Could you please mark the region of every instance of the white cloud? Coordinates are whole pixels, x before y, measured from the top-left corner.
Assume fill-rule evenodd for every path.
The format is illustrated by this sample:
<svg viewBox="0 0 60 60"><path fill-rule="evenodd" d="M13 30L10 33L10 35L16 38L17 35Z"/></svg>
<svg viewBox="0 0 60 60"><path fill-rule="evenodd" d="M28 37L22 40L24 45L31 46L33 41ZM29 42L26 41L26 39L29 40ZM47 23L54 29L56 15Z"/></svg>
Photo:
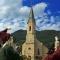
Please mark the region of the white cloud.
<svg viewBox="0 0 60 60"><path fill-rule="evenodd" d="M50 19L48 18L46 19L43 17L41 19L37 21L37 27L38 27L37 30L40 30L41 31L41 30L57 30L58 31L60 30L60 22L57 21L55 21L55 17L53 16L50 17ZM41 20L42 19L42 20ZM42 21L42 22L41 22Z"/></svg>
<svg viewBox="0 0 60 60"><path fill-rule="evenodd" d="M34 6L33 7L35 18L37 16L41 16L42 17L45 13L44 12L47 6L47 4L42 2L42 3L37 4ZM20 11L20 15L26 18L27 17L28 17L30 11L30 7L26 6L22 6L24 7L20 8L19 13Z"/></svg>
<svg viewBox="0 0 60 60"><path fill-rule="evenodd" d="M40 3L36 5L33 7L34 9L35 16L40 16L38 15L42 16L43 15L45 10L47 6L47 4L42 2L43 3Z"/></svg>
<svg viewBox="0 0 60 60"><path fill-rule="evenodd" d="M14 22L14 24L11 24L11 22L7 23L7 21L4 25L4 23L0 23L0 26L1 30L0 31L5 29L6 28L10 28L12 29L7 32L11 33L15 31L20 29L20 27L18 26L20 26L19 22L15 21L17 22Z"/></svg>
<svg viewBox="0 0 60 60"><path fill-rule="evenodd" d="M10 7L8 6L1 6L0 9L0 18L3 18L7 12Z"/></svg>
<svg viewBox="0 0 60 60"><path fill-rule="evenodd" d="M52 12L49 10L47 10L47 12L50 16Z"/></svg>
<svg viewBox="0 0 60 60"><path fill-rule="evenodd" d="M0 18L1 22L0 20L0 29L2 30L6 28L11 28L11 30L7 31L11 33L20 29L24 29L25 30L27 26L27 20L29 15L30 9L30 7L24 6L20 8L18 5L22 6L20 5L22 5L21 1L22 3L22 0L6 0L4 1L6 2L2 1L2 4L0 4L1 9L0 7L0 9L1 13L0 11L1 16L0 16L1 18L2 16L2 19ZM34 13L36 20L37 24L36 22L38 29L36 30L40 29L38 30L46 30L44 29L49 30L47 29L52 30L50 29L55 30L60 30L59 26L60 28L60 22L56 22L55 19L58 19L53 16L51 16L49 20L48 15L49 14L51 14L49 10L48 13L46 13L44 12L46 8L48 5L47 4L42 2L42 3L37 4L34 6L33 7ZM20 2L21 4L19 4ZM5 17L3 17L3 16L4 16ZM48 24L48 22L49 22L49 23Z"/></svg>
<svg viewBox="0 0 60 60"><path fill-rule="evenodd" d="M10 17L11 15L8 15L8 14L13 14L15 15L20 12L18 12L18 9L22 6L22 0L0 0L0 18L2 18L3 19L4 17L9 16ZM14 14L15 12L16 14ZM16 13L17 12L17 13Z"/></svg>
<svg viewBox="0 0 60 60"><path fill-rule="evenodd" d="M15 21L17 22L12 22L15 24L11 24L12 21L16 18L18 18L19 14L19 10L18 10L22 5L22 0L0 0L0 31L8 27L11 27L11 31L9 32L13 32L19 29L20 28L19 25L20 25L19 22Z"/></svg>
<svg viewBox="0 0 60 60"><path fill-rule="evenodd" d="M22 0L0 0L1 4L1 5L12 6L12 7L15 6L20 5L21 7L22 3Z"/></svg>
<svg viewBox="0 0 60 60"><path fill-rule="evenodd" d="M30 8L26 6L25 6L21 8L20 8L19 12L20 12L21 17L26 18L28 17L30 10Z"/></svg>
<svg viewBox="0 0 60 60"><path fill-rule="evenodd" d="M8 33L12 33L16 31L21 29L26 30L26 22L25 18L23 22L22 19L18 18L13 19L11 22L9 19L9 21L5 19L5 21L3 20L0 24L0 31L4 30L6 28L11 28L11 30L8 30Z"/></svg>
<svg viewBox="0 0 60 60"><path fill-rule="evenodd" d="M43 25L43 26L39 28L42 30L55 30L59 31L60 30L59 26L60 28L60 24L56 24L50 25L52 24L46 24L48 25Z"/></svg>
<svg viewBox="0 0 60 60"><path fill-rule="evenodd" d="M51 23L55 23L55 18L56 17L52 16L50 18Z"/></svg>
<svg viewBox="0 0 60 60"><path fill-rule="evenodd" d="M0 0L0 6L4 4L6 2L4 0Z"/></svg>
<svg viewBox="0 0 60 60"><path fill-rule="evenodd" d="M20 9L20 13L25 14L25 13L29 13L30 9L29 7L25 6Z"/></svg>

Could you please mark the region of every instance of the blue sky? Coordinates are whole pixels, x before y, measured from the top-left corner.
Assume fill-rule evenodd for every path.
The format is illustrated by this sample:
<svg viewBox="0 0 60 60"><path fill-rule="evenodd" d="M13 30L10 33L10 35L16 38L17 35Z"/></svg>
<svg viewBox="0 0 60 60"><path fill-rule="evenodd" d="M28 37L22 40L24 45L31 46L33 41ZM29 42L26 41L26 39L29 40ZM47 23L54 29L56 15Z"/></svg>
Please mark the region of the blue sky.
<svg viewBox="0 0 60 60"><path fill-rule="evenodd" d="M51 9L52 11L56 10L54 11L60 10L59 6L60 4L60 0L29 0L27 1L28 0L23 0L23 5L30 6L31 6L31 1L32 1L32 5L35 5L39 3L44 2L48 4L50 10Z"/></svg>
<svg viewBox="0 0 60 60"><path fill-rule="evenodd" d="M30 7L33 6L33 9L36 22L36 30L40 30L38 31L45 30L55 30L60 31L60 9L59 4L60 6L60 1L58 0L0 0L0 31L5 29L6 28L11 28L11 30L7 31L11 33L12 33L20 29L26 30L27 26L27 23L30 10Z"/></svg>

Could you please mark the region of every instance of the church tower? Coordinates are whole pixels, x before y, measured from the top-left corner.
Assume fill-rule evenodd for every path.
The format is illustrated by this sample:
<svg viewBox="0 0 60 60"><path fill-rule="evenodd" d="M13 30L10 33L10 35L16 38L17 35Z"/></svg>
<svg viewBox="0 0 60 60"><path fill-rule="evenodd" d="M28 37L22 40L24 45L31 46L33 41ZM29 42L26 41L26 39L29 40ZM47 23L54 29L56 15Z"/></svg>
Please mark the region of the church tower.
<svg viewBox="0 0 60 60"><path fill-rule="evenodd" d="M29 60L35 60L34 56L35 58L34 54L35 55L34 53L35 51L34 47L35 47L34 43L35 45L35 40L36 36L35 35L35 23L36 25L34 17L33 8L31 8L28 21L27 24L27 29L26 42L23 44L22 49L22 54L28 57Z"/></svg>
<svg viewBox="0 0 60 60"><path fill-rule="evenodd" d="M22 55L24 55L27 59L28 60L39 60L40 59L41 60L44 53L45 57L46 55L47 48L41 43L43 42L38 41L36 37L36 33L35 29L36 25L34 17L33 8L31 8L28 21L27 24L27 31L26 40L22 46Z"/></svg>
<svg viewBox="0 0 60 60"><path fill-rule="evenodd" d="M27 44L29 42L30 43L34 43L35 37L36 39L35 32L36 34L35 29L36 25L34 17L33 8L31 8L28 21L27 23L28 27L27 25L27 31L26 40ZM33 39L32 40L32 38L33 38Z"/></svg>

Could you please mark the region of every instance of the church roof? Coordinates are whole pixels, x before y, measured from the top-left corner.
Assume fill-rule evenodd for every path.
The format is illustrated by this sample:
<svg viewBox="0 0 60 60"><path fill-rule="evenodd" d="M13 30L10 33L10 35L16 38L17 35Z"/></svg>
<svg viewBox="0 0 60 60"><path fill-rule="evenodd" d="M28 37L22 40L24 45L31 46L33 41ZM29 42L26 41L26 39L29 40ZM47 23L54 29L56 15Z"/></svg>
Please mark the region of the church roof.
<svg viewBox="0 0 60 60"><path fill-rule="evenodd" d="M6 29L0 32L0 43L2 40L2 43L4 43L10 38L10 34L8 33L7 32L8 29Z"/></svg>
<svg viewBox="0 0 60 60"><path fill-rule="evenodd" d="M29 13L29 18L28 23L30 19L31 20L35 23L34 12L33 13L33 8L31 6L30 15Z"/></svg>

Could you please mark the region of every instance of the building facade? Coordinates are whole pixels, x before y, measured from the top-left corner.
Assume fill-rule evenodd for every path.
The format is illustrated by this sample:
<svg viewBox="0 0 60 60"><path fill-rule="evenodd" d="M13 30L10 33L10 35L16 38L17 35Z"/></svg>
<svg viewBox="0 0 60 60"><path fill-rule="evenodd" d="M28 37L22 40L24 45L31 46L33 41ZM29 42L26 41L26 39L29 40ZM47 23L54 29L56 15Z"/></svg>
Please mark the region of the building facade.
<svg viewBox="0 0 60 60"><path fill-rule="evenodd" d="M38 41L36 37L36 33L35 29L36 25L34 17L33 8L31 8L29 16L29 19L27 23L28 24L27 29L26 41L23 43L22 48L22 55L26 56L28 58L26 59L33 60L41 60L43 57L44 56L47 54L48 50L48 49L45 45L44 46L42 42Z"/></svg>

